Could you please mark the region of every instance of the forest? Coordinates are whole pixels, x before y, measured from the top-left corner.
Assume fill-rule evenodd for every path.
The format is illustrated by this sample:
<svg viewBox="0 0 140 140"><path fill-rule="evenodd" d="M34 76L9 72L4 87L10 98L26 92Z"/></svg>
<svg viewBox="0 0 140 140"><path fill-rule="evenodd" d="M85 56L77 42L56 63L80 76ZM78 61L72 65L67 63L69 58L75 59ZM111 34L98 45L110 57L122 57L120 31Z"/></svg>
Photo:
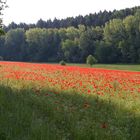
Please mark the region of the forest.
<svg viewBox="0 0 140 140"><path fill-rule="evenodd" d="M45 21L41 19L35 24L29 24L23 23L17 24L13 22L7 26L3 26L3 30L5 31L5 35L0 36L0 60L14 61L35 62L58 62L64 60L69 63L85 63L86 59L88 55L93 55L98 61L98 63L140 63L140 7L134 7L132 8L128 8L123 10L105 11L97 13L91 14L84 16L71 17L64 19L59 19L49 20Z"/></svg>

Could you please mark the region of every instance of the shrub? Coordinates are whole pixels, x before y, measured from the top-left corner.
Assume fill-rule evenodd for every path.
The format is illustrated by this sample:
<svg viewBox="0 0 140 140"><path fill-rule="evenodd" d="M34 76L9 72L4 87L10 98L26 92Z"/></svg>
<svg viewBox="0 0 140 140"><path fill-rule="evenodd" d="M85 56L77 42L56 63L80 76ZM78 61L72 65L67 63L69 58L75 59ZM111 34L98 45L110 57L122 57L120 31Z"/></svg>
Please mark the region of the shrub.
<svg viewBox="0 0 140 140"><path fill-rule="evenodd" d="M67 64L66 63L64 60L62 60L59 62L61 66L62 64L63 66Z"/></svg>
<svg viewBox="0 0 140 140"><path fill-rule="evenodd" d="M97 63L97 61L95 57L91 55L90 54L87 58L86 63L90 65L91 66L96 63Z"/></svg>
<svg viewBox="0 0 140 140"><path fill-rule="evenodd" d="M1 55L0 57L0 61L3 61L3 57Z"/></svg>

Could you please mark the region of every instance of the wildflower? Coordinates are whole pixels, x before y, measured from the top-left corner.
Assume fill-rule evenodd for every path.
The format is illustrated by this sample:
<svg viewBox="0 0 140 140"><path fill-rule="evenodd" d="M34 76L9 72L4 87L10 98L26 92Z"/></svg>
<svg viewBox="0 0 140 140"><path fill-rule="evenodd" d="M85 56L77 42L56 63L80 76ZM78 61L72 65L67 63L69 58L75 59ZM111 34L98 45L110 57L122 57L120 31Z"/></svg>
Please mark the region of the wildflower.
<svg viewBox="0 0 140 140"><path fill-rule="evenodd" d="M84 104L84 108L89 108L90 106L90 104L86 102Z"/></svg>
<svg viewBox="0 0 140 140"><path fill-rule="evenodd" d="M105 122L101 124L101 128L105 128L104 129L108 127L106 123Z"/></svg>

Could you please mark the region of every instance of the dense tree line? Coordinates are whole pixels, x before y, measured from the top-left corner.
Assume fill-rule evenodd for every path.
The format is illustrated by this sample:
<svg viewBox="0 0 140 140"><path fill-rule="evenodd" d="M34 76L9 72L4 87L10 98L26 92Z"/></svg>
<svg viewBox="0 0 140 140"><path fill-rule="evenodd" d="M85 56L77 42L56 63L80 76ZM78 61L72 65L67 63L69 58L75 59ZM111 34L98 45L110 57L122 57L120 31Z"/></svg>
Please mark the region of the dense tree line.
<svg viewBox="0 0 140 140"><path fill-rule="evenodd" d="M91 26L79 25L76 27L72 26L65 28L39 28L35 27L27 29L23 28L17 28L8 30L5 36L0 36L0 54L5 60L16 61L21 61L44 62L58 62L64 59L66 62L79 63L85 63L88 55L93 55L97 59L99 63L140 63L140 12L138 9L133 16L133 14L125 17L126 18L115 18L110 20L106 22L104 26Z"/></svg>
<svg viewBox="0 0 140 140"><path fill-rule="evenodd" d="M50 19L46 21L41 19L36 22L38 23L34 24L29 24L23 23L17 24L13 22L7 26L4 27L4 29L6 32L10 30L10 29L23 28L26 30L30 29L31 28L66 28L72 26L76 28L78 28L78 25L93 26L100 26L105 25L106 22L112 19L117 18L122 19L129 15L134 15L136 13L137 9L140 9L140 7L135 7L133 8L127 8L122 10L106 11L101 11L98 13L91 14L87 15L84 16L80 15L74 18L75 17L69 17L65 19L56 19L56 18L53 20Z"/></svg>

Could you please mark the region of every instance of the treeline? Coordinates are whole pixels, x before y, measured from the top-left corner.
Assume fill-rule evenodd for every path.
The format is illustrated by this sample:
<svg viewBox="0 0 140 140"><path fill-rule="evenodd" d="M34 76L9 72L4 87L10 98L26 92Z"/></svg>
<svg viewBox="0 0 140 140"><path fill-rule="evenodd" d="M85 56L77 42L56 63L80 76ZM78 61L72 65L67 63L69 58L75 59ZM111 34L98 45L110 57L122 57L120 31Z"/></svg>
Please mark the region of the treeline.
<svg viewBox="0 0 140 140"><path fill-rule="evenodd" d="M5 35L0 37L0 55L4 60L17 61L21 61L44 62L59 62L60 60L64 60L68 62L77 63L81 63L85 62L87 57L89 54L93 55L97 59L99 63L140 63L140 12L139 10L133 15L129 15L123 19L119 18L110 20L106 22L104 26L92 26L78 25L77 27L59 28L48 28L50 29L42 28L31 28L27 30L23 28L18 28L9 30Z"/></svg>
<svg viewBox="0 0 140 140"><path fill-rule="evenodd" d="M112 19L119 18L119 19L123 19L127 16L130 15L134 15L138 9L140 9L139 5L138 7L131 8L127 8L122 10L115 10L111 12L112 11L101 11L98 13L91 14L84 16L80 15L74 18L75 17L69 17L65 19L61 19L61 20L55 18L54 20L50 20L45 21L41 19L35 24L29 24L23 23L17 24L13 22L7 26L4 26L4 29L6 32L10 30L10 29L23 28L25 30L27 30L31 28L66 28L72 26L76 28L78 28L78 25L85 25L86 27L89 26L100 26L105 25L106 22Z"/></svg>

